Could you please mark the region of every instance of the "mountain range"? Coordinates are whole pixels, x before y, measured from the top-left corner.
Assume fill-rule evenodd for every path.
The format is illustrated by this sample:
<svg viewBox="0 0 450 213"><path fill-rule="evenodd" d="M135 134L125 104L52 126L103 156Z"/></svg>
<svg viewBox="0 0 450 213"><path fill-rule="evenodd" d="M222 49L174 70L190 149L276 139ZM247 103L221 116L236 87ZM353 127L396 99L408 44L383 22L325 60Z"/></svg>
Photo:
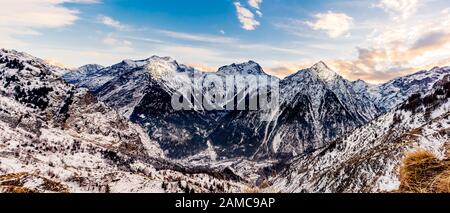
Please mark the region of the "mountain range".
<svg viewBox="0 0 450 213"><path fill-rule="evenodd" d="M169 57L154 56L143 60L126 60L108 67L93 64L70 70L53 66L38 58L12 50L0 49L0 130L0 188L5 191L31 190L41 192L54 191L143 192L243 192L257 188L262 191L293 192L368 192L391 191L398 188L398 166L405 153L418 148L427 149L442 157L449 139L449 87L450 67L435 68L394 79L381 85L373 85L360 80L350 82L321 62L281 79L269 75L254 61L223 66L216 72L203 72L177 62ZM279 105L271 111L269 120L263 119L266 112L256 110L208 110L199 107L184 111L174 110L171 104L172 98L183 86L199 87L194 78L204 79L213 77L222 81L231 76L238 80L242 76L266 76L273 81L279 81ZM245 82L256 87L243 100L234 96L218 104L246 102L266 84ZM201 94L208 97L208 91L225 89L218 84L214 84ZM196 99L189 99L193 106Z"/></svg>

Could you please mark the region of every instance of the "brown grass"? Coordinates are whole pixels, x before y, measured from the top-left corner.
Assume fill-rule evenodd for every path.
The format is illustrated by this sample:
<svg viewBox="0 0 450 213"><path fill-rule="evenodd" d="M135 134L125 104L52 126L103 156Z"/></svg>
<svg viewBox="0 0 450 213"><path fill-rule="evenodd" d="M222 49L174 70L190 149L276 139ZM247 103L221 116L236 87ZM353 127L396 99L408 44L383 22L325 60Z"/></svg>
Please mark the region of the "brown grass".
<svg viewBox="0 0 450 213"><path fill-rule="evenodd" d="M34 193L36 192L30 189L25 187L13 186L4 186L2 191L5 193Z"/></svg>
<svg viewBox="0 0 450 213"><path fill-rule="evenodd" d="M260 189L257 187L246 187L243 192L246 193L253 194L260 193Z"/></svg>
<svg viewBox="0 0 450 213"><path fill-rule="evenodd" d="M2 175L0 175L0 191L11 193L33 193L38 192L43 190L53 192L66 193L70 192L69 191L68 187L62 184L43 177L27 173L21 172L23 173L13 173ZM40 189L30 189L24 186L24 182L30 178L38 178L44 181L39 187Z"/></svg>
<svg viewBox="0 0 450 213"><path fill-rule="evenodd" d="M401 168L400 169L400 180L401 184L400 189L401 192L428 193L440 192L441 193L446 193L450 192L450 184L449 186L450 178L450 166L444 161L440 161L435 155L428 151L424 150L419 150L414 152L410 153L403 159Z"/></svg>
<svg viewBox="0 0 450 213"><path fill-rule="evenodd" d="M449 169L437 176L433 184L435 191L439 193L450 193L450 169Z"/></svg>

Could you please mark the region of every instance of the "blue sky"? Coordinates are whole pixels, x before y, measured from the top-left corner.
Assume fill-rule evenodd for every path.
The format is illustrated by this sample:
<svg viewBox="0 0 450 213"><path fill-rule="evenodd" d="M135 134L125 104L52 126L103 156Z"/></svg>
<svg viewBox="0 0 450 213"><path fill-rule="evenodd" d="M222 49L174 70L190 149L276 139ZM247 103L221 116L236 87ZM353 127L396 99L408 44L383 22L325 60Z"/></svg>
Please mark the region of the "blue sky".
<svg viewBox="0 0 450 213"><path fill-rule="evenodd" d="M153 55L170 56L180 62L207 71L213 71L222 65L250 60L256 60L269 73L282 77L322 60L338 72L351 80L362 79L376 83L419 70L439 66L450 65L450 3L446 0L325 0L318 1L284 0L103 0L1 0L0 5L0 47L17 49L28 52L56 64L73 67L89 63L98 63L104 65L110 65L125 59L143 59Z"/></svg>

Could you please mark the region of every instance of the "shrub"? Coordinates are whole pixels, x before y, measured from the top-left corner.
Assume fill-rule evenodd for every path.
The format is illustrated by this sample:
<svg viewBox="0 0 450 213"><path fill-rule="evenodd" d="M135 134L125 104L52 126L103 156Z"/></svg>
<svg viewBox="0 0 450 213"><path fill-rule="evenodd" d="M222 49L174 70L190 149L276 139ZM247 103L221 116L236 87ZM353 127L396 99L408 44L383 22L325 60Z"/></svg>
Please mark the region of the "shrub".
<svg viewBox="0 0 450 213"><path fill-rule="evenodd" d="M446 168L445 164L435 157L431 152L424 150L419 150L409 154L404 158L402 162L402 166L400 170L400 180L401 184L400 189L402 191L424 193L431 192L435 192L433 185L434 181Z"/></svg>

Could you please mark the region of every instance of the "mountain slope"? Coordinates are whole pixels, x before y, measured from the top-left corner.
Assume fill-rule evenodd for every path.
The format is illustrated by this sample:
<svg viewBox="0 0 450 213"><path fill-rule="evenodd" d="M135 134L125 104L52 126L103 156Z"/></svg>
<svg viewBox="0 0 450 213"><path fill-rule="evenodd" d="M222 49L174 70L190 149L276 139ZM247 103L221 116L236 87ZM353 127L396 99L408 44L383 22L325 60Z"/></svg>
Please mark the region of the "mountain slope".
<svg viewBox="0 0 450 213"><path fill-rule="evenodd" d="M407 100L410 96L417 93L426 92L430 90L434 84L445 76L450 74L450 67L436 67L428 71L422 71L409 75L402 77L397 78L390 81L381 85L369 87L367 92L371 95L372 99L379 107L385 111L388 111L393 108Z"/></svg>
<svg viewBox="0 0 450 213"><path fill-rule="evenodd" d="M107 106L86 90L77 88L64 82L52 67L41 60L19 52L1 49L0 55L0 190L8 192L143 192L181 192L240 191L245 186L230 180L239 180L234 174L219 169L197 168L166 160L158 144L150 140L145 132L138 126Z"/></svg>
<svg viewBox="0 0 450 213"><path fill-rule="evenodd" d="M368 97L355 92L352 88L352 83L344 79L326 66L322 61L308 69L302 70L280 81L280 106L272 111L272 119L268 122L261 119L264 112L254 111L246 111L232 112L225 116L220 125L215 128L208 139L225 151L230 145L241 150L238 155L250 156L257 159L272 157L279 158L287 158L312 151L327 144L343 134L369 121L379 113L375 105Z"/></svg>
<svg viewBox="0 0 450 213"><path fill-rule="evenodd" d="M344 136L331 144L308 155L300 156L291 162L288 168L273 180L273 186L269 189L284 192L369 192L390 191L398 189L399 185L398 178L398 167L404 155L413 150L421 148L432 151L437 156L443 158L445 151L444 145L450 138L450 75L436 83L432 91L424 95L414 95L406 102L397 108Z"/></svg>

